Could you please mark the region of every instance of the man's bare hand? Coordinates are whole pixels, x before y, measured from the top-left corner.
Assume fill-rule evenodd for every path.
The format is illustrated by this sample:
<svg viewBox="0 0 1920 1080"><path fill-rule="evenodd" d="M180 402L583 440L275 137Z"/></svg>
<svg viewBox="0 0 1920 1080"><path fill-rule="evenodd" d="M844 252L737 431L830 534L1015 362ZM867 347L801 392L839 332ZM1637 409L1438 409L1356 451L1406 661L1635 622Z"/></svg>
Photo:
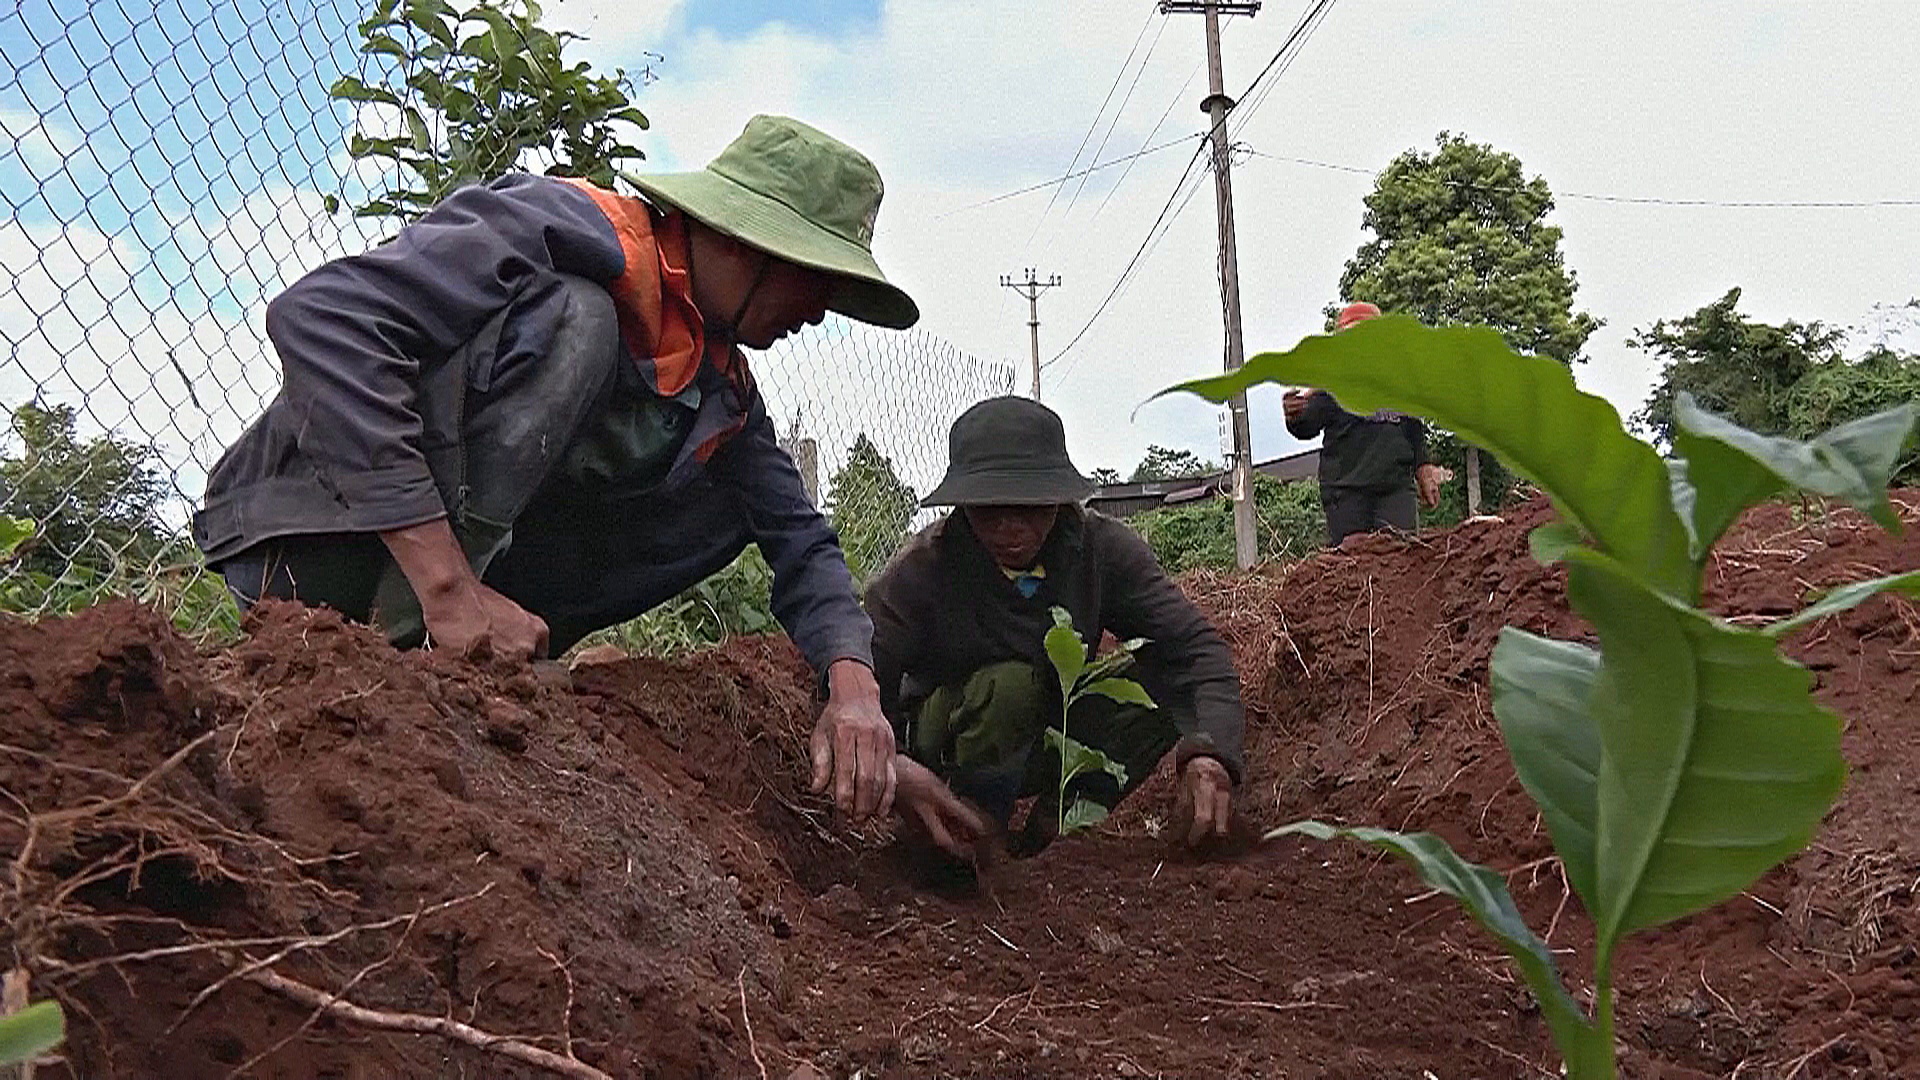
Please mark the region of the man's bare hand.
<svg viewBox="0 0 1920 1080"><path fill-rule="evenodd" d="M1229 836L1232 808L1232 779L1225 766L1213 757L1197 756L1188 760L1179 776L1175 816L1176 828L1183 830L1182 840L1192 849Z"/></svg>
<svg viewBox="0 0 1920 1080"><path fill-rule="evenodd" d="M546 656L550 633L544 621L478 580L445 517L379 534L415 593L432 644L466 656L486 648L497 656L519 661Z"/></svg>
<svg viewBox="0 0 1920 1080"><path fill-rule="evenodd" d="M1416 492L1422 505L1430 509L1439 506L1441 484L1450 476L1449 471L1440 466L1430 463L1419 466L1415 471L1415 480Z"/></svg>
<svg viewBox="0 0 1920 1080"><path fill-rule="evenodd" d="M856 660L839 660L828 669L829 698L811 737L812 791L824 792L831 782L834 799L841 812L856 821L889 813L896 795L895 734L880 707L879 691L870 668Z"/></svg>
<svg viewBox="0 0 1920 1080"><path fill-rule="evenodd" d="M993 827L988 820L952 793L946 783L924 766L904 755L895 757L895 769L898 779L896 804L904 815L911 814L939 847L961 860L972 860L979 841L988 835Z"/></svg>
<svg viewBox="0 0 1920 1080"><path fill-rule="evenodd" d="M1310 391L1294 390L1288 390L1283 395L1283 411L1286 419L1290 420L1297 419L1305 410Z"/></svg>
<svg viewBox="0 0 1920 1080"><path fill-rule="evenodd" d="M550 631L545 621L491 588L475 580L451 596L422 597L422 611L431 644L468 657L484 650L504 659L520 661L547 657Z"/></svg>

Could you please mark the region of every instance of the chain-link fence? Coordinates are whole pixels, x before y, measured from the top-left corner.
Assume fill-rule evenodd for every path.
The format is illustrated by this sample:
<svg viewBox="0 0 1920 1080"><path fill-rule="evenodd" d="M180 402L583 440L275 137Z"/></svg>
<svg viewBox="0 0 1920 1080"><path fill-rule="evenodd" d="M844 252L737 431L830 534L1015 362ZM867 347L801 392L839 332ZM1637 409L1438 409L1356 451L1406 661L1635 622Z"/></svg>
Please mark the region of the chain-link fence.
<svg viewBox="0 0 1920 1080"><path fill-rule="evenodd" d="M0 13L0 402L12 421L0 435L0 516L31 520L36 534L0 566L0 609L38 613L74 609L111 594L138 594L198 628L231 617L222 588L207 575L183 529L213 461L277 392L280 371L263 329L265 301L312 266L391 236L393 220L355 217L349 209L389 179L347 153L348 135L365 120L364 105L329 97L328 89L342 74L374 78L358 27L367 10L356 0L12 0ZM1011 368L977 361L927 333L892 333L835 319L755 360L755 371L798 462L842 530L857 569L876 569L919 516L911 501L940 475L948 423L975 399L1012 390Z"/></svg>

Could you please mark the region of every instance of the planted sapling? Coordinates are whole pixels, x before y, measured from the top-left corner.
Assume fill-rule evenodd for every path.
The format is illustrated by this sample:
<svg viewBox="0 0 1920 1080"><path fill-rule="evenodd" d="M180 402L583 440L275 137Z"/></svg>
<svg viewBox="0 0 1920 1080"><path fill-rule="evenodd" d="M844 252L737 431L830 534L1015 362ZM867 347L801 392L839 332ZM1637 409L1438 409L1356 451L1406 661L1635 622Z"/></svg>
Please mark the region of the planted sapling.
<svg viewBox="0 0 1920 1080"><path fill-rule="evenodd" d="M1133 662L1135 651L1147 642L1144 638L1122 642L1118 648L1089 662L1085 645L1073 627L1070 614L1058 605L1050 610L1055 624L1046 634L1044 644L1059 681L1062 702L1061 727L1046 730L1046 744L1058 751L1060 766L1056 802L1056 827L1060 835L1093 826L1106 817L1107 808L1083 797L1077 797L1070 807L1066 802L1068 785L1076 776L1104 771L1124 788L1128 780L1125 766L1111 759L1105 752L1082 744L1068 735L1067 722L1075 703L1089 696L1102 696L1118 703L1157 708L1140 684L1117 675Z"/></svg>
<svg viewBox="0 0 1920 1080"><path fill-rule="evenodd" d="M1673 461L1626 433L1610 403L1579 391L1565 366L1546 358L1516 355L1490 328L1425 328L1411 318L1390 316L1254 358L1236 373L1176 386L1217 402L1260 382L1325 387L1350 411L1392 409L1424 417L1489 451L1548 495L1560 517L1529 537L1535 559L1566 564L1569 601L1597 630L1600 649L1505 627L1490 659L1493 707L1519 779L1540 808L1570 883L1595 923L1592 1014L1567 993L1546 946L1523 922L1500 874L1463 860L1435 835L1302 821L1268 834L1358 839L1403 857L1429 884L1456 897L1499 939L1534 991L1572 1080L1611 1080L1615 1075L1613 961L1621 937L1702 911L1743 891L1764 872L1805 847L1843 785L1839 718L1812 699L1813 675L1778 652L1782 635L1888 589L1920 593L1920 570L1835 588L1803 611L1755 630L1736 626L1699 609L1702 578L1714 544L1748 507L1796 490L1851 504L1891 531L1901 527L1886 490L1917 411L1908 405L1840 426L1808 443L1759 435L1699 409L1685 393L1676 401Z"/></svg>

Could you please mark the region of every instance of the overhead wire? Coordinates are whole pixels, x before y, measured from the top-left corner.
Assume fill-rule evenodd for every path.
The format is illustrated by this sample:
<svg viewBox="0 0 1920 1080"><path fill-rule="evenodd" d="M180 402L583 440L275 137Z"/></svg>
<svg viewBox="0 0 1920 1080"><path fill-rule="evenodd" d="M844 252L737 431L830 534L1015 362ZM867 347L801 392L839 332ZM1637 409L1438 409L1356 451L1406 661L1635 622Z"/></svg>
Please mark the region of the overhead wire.
<svg viewBox="0 0 1920 1080"><path fill-rule="evenodd" d="M1154 154L1169 148L1187 143L1194 136L1186 135L1146 147L1139 151L1090 166L1084 170L1003 193L935 215L937 220L1004 201L1051 187L1057 187L1087 173L1096 172L1121 164L1129 165L1140 158Z"/></svg>
<svg viewBox="0 0 1920 1080"><path fill-rule="evenodd" d="M1114 111L1099 145L1092 156L1097 159L1110 140L1145 71L1170 20L1163 14L1158 30L1135 71L1134 77L1119 105ZM1084 174L1062 215L1069 214L1088 181Z"/></svg>
<svg viewBox="0 0 1920 1080"><path fill-rule="evenodd" d="M1845 209L1920 206L1920 197L1903 197L1876 199L1839 200L1674 198L1670 197L1618 195L1579 191L1555 191L1552 197L1620 204L1753 209ZM1245 146L1244 151L1252 157L1373 177L1379 176L1382 170L1293 156L1272 154ZM1447 186L1487 191L1493 193L1517 193L1524 189L1511 186L1477 184L1461 181L1441 180Z"/></svg>
<svg viewBox="0 0 1920 1080"><path fill-rule="evenodd" d="M1185 96L1188 89L1205 64L1204 59L1195 66L1143 141L1143 146L1151 142L1164 125L1172 111ZM1139 155L1128 158L1127 168L1108 190L1091 217L1096 218L1124 183Z"/></svg>
<svg viewBox="0 0 1920 1080"><path fill-rule="evenodd" d="M1107 106L1135 56L1157 9L1156 5L1151 7L1139 30L1127 56L1123 61L1100 106L1090 123L1065 171L1072 173L1105 112ZM1055 204L1060 190L1056 186L1027 241L1029 247ZM1162 15L1163 27L1166 16Z"/></svg>

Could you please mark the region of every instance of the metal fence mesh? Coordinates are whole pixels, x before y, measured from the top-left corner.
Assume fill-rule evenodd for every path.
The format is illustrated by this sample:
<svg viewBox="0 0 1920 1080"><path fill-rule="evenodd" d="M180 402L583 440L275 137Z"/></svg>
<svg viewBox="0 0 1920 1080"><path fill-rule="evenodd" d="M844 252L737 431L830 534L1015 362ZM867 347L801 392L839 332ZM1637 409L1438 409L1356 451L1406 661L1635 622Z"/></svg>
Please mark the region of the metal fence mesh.
<svg viewBox="0 0 1920 1080"><path fill-rule="evenodd" d="M354 105L329 99L326 88L343 73L371 77L354 28L366 12L354 0L18 0L0 8L0 401L11 421L0 435L0 515L32 520L37 535L0 567L0 609L38 614L77 608L110 594L138 594L197 629L231 617L223 591L206 573L183 530L212 462L278 391L280 371L262 324L266 300L321 261L375 244L397 225L328 206L333 195L350 207L383 180L344 150L358 117ZM901 487L923 494L944 467L946 426L972 401L1013 389L1012 368L978 361L925 332L894 333L834 319L754 360L755 372L796 457L847 534L850 560L871 571L899 539L886 525L902 508ZM891 470L868 468L875 453Z"/></svg>

